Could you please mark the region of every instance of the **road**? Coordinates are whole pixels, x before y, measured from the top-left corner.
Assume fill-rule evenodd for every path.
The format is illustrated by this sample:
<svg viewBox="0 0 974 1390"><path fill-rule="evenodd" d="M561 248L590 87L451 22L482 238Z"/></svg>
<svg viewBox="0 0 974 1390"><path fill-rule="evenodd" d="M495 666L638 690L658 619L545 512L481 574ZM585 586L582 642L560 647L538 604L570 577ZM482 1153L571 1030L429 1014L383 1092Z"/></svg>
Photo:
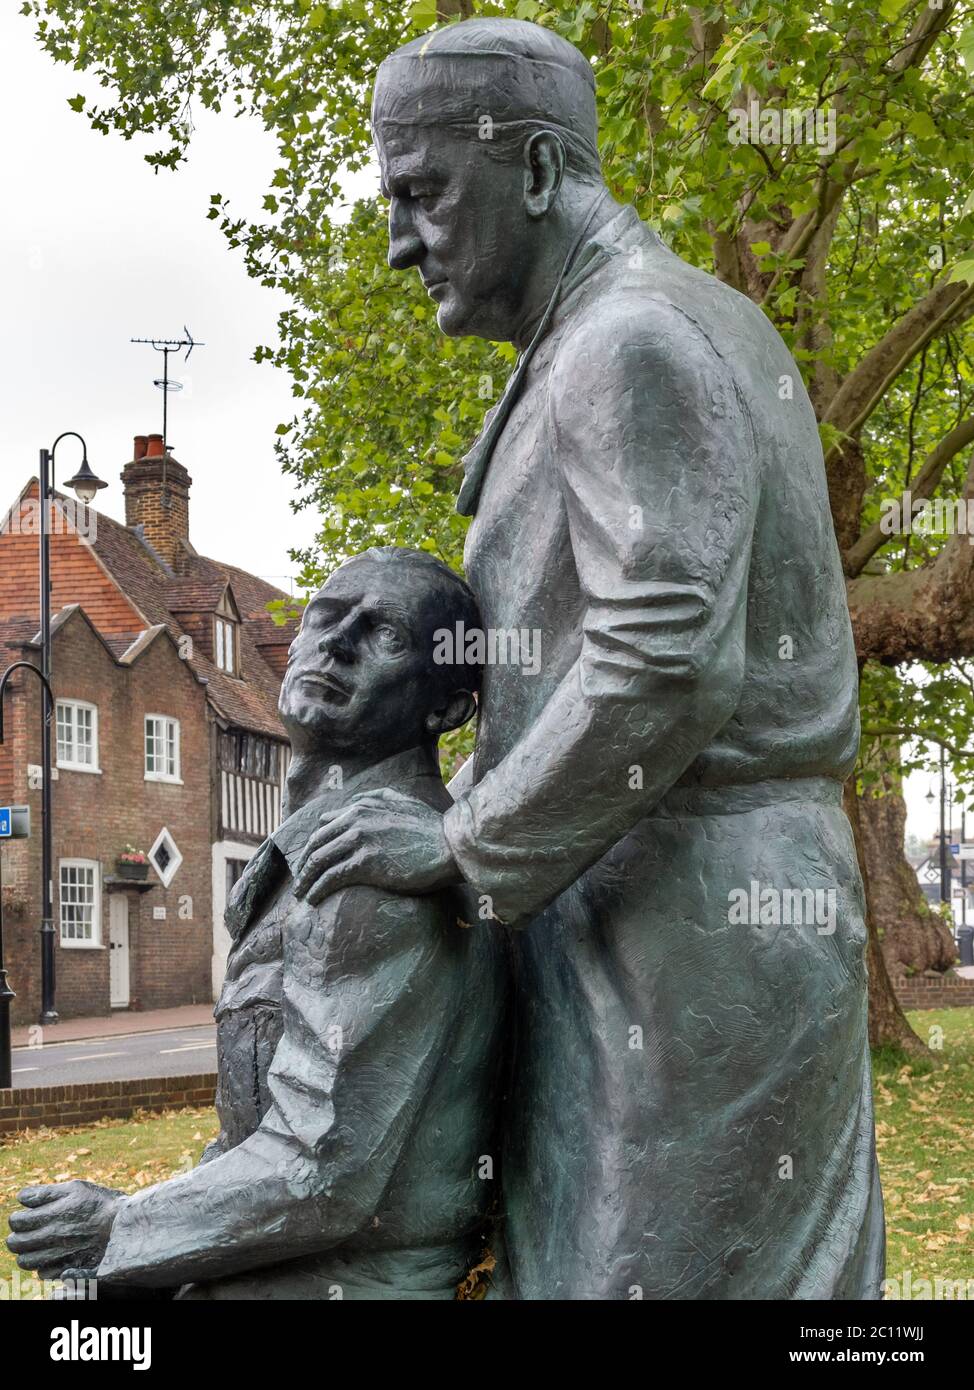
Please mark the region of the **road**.
<svg viewBox="0 0 974 1390"><path fill-rule="evenodd" d="M107 1080L119 1080L172 1075L190 1075L216 1071L215 1024L153 1032L49 1044L39 1048L21 1047L14 1049L12 1059L12 1079L14 1088L71 1084Z"/></svg>

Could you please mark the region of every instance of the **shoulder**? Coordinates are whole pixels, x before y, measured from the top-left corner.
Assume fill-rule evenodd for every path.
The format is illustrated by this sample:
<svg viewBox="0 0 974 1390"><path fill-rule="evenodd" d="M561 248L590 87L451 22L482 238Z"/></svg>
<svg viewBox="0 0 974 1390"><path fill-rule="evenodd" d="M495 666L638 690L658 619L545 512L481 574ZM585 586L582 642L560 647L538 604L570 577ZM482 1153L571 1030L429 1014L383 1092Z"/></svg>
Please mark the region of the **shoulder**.
<svg viewBox="0 0 974 1390"><path fill-rule="evenodd" d="M555 351L549 384L554 397L569 402L590 387L601 393L613 386L631 388L637 378L647 374L652 381L695 380L703 373L723 375L724 365L695 314L666 293L637 278L624 277L587 302L569 324Z"/></svg>

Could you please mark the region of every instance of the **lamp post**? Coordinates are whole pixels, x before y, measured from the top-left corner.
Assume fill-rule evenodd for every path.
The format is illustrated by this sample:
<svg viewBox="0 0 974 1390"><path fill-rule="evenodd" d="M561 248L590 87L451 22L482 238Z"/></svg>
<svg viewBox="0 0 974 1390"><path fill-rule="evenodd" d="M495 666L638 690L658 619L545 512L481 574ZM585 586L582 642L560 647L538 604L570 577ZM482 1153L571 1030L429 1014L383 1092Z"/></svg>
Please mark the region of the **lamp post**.
<svg viewBox="0 0 974 1390"><path fill-rule="evenodd" d="M948 796L945 767L945 751L941 744L940 753L940 849L939 861L940 869L940 901L949 905L951 894L951 877L946 833L945 814ZM925 798L931 802L935 799L932 787Z"/></svg>
<svg viewBox="0 0 974 1390"><path fill-rule="evenodd" d="M14 663L0 680L0 706L9 674L17 667L27 666L41 677L43 689L41 711L42 823L42 916L41 929L42 998L40 1024L57 1023L58 1017L55 1007L55 968L53 910L52 854L51 729L54 707L51 685L51 598L50 553L51 510L55 495L54 466L56 448L63 438L74 437L82 443L83 457L79 470L67 483L86 507L107 484L95 476L88 465L86 444L81 435L67 430L57 437L51 447L40 449L40 499L41 503L40 562L41 665L39 670L27 662ZM2 742L2 712L0 712L0 742Z"/></svg>
<svg viewBox="0 0 974 1390"><path fill-rule="evenodd" d="M961 902L961 928L967 928L967 881L966 868L967 860L964 853L966 840L966 802L962 801L961 806L960 840L961 854L961 887L962 891Z"/></svg>

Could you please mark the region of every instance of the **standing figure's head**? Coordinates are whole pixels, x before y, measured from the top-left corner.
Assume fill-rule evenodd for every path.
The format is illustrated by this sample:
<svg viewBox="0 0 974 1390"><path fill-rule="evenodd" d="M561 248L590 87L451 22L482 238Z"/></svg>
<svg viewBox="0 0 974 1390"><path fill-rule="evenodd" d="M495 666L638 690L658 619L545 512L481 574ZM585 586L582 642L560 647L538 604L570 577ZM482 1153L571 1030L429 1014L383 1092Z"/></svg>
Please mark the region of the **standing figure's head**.
<svg viewBox="0 0 974 1390"><path fill-rule="evenodd" d="M471 662L444 663L437 659L437 631L463 624L465 629L478 629L480 621L476 602L469 588L455 572L425 552L390 547L369 550L343 563L310 601L290 651L278 709L296 752L346 754L373 763L412 747L434 747L441 734L461 725L473 715L482 675L480 666Z"/></svg>
<svg viewBox="0 0 974 1390"><path fill-rule="evenodd" d="M476 19L456 23L405 45L381 63L375 84L372 121L385 195L389 198L389 264L397 270L416 266L438 308L438 325L445 334L518 341L553 289L571 240L603 186L598 151L594 76L589 62L569 42L539 26L518 20Z"/></svg>

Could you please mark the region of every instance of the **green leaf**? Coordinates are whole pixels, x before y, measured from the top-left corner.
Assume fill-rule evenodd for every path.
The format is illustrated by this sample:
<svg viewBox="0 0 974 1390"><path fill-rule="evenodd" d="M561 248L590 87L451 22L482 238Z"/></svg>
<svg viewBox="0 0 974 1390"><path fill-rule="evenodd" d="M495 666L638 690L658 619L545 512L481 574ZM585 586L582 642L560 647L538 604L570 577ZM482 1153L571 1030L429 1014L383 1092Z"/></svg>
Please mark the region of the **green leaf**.
<svg viewBox="0 0 974 1390"><path fill-rule="evenodd" d="M920 138L929 138L937 135L937 129L929 112L922 111L916 113L908 123L907 128L910 132Z"/></svg>
<svg viewBox="0 0 974 1390"><path fill-rule="evenodd" d="M956 41L957 48L968 74L974 76L974 24L961 31Z"/></svg>
<svg viewBox="0 0 974 1390"><path fill-rule="evenodd" d="M963 282L974 284L974 259L969 259L957 263L953 268L948 278L948 283Z"/></svg>

